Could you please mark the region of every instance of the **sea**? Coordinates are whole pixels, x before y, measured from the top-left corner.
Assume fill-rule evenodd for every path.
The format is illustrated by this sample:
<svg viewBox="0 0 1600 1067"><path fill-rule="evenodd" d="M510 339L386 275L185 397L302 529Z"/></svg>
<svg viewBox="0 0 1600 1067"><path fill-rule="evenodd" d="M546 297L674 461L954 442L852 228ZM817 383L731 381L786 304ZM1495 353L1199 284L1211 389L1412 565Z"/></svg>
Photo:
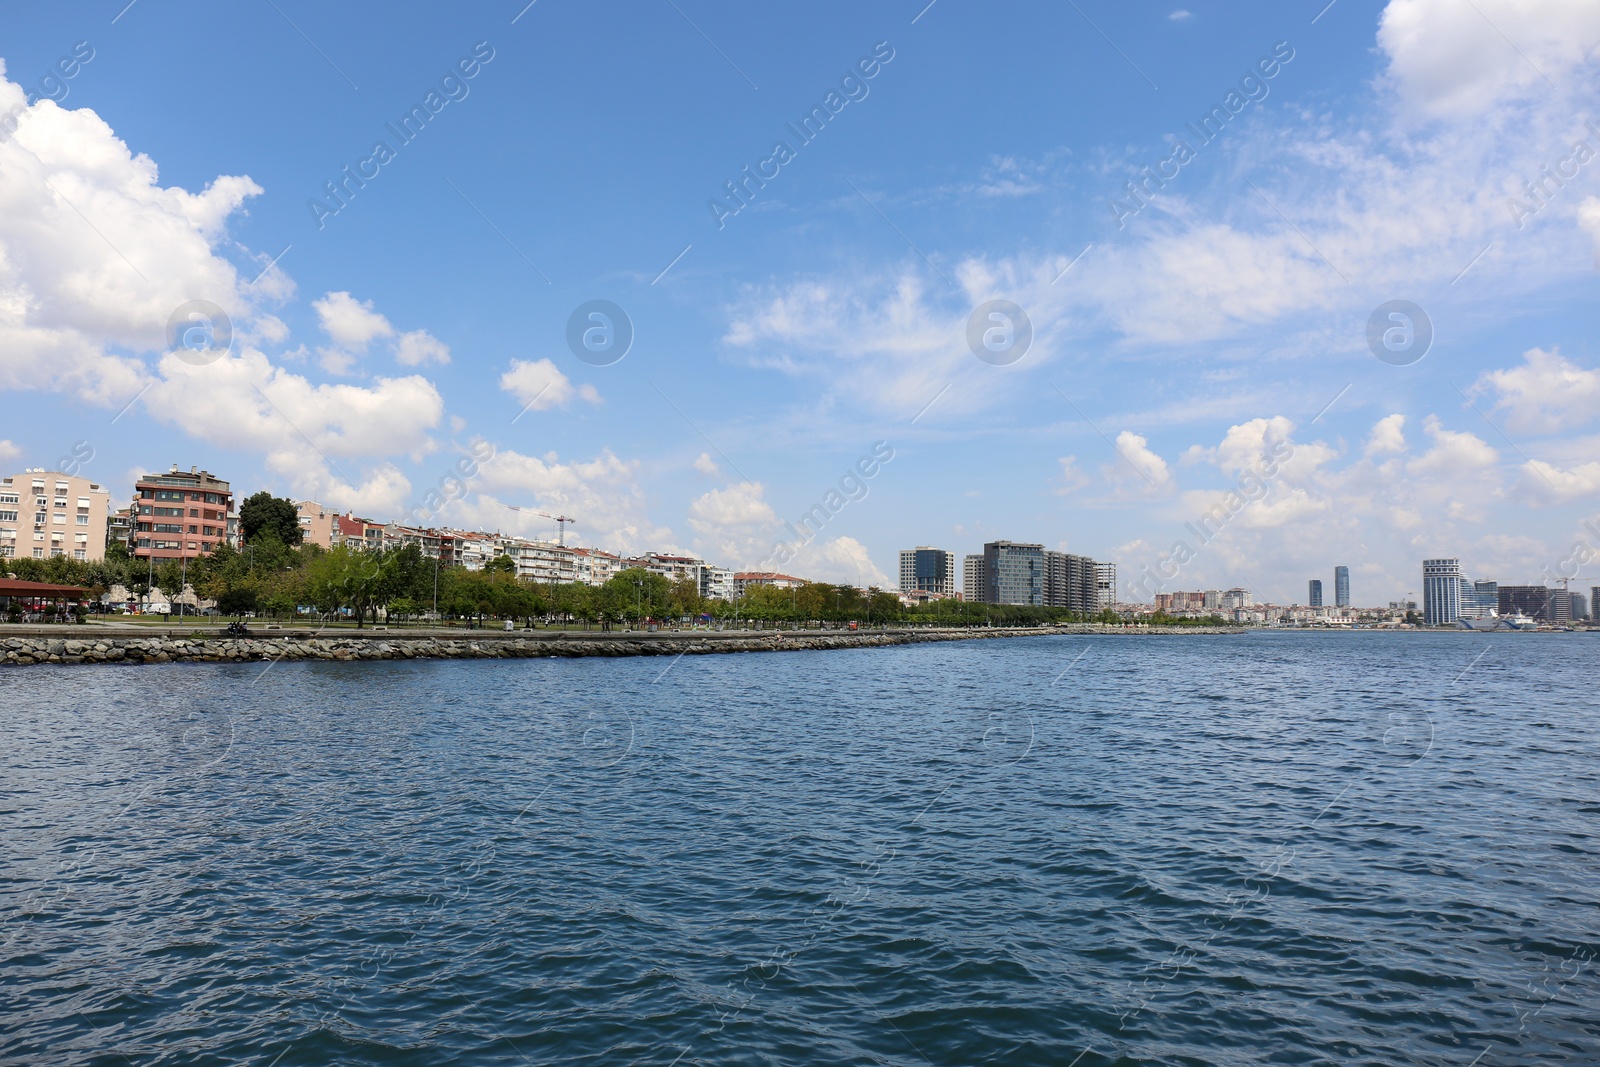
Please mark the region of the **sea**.
<svg viewBox="0 0 1600 1067"><path fill-rule="evenodd" d="M1459 1065L1600 1064L1600 634L1247 632L1233 635L1024 637L851 650L610 659L20 667L0 673L0 1063L33 1065L624 1064Z"/></svg>

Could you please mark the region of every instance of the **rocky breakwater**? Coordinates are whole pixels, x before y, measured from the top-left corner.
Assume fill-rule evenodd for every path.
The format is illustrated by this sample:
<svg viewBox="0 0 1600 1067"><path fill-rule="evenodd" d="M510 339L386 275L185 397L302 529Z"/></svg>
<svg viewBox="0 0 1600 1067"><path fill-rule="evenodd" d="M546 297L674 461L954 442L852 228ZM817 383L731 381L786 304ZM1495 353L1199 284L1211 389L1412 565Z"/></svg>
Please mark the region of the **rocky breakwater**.
<svg viewBox="0 0 1600 1067"><path fill-rule="evenodd" d="M111 663L236 662L291 660L345 661L450 658L511 658L709 654L861 648L940 641L1096 633L1112 636L1172 632L1153 628L1134 630L1085 626L1027 629L905 630L815 633L747 632L684 632L649 634L586 634L548 631L500 633L405 635L368 632L342 633L336 636L312 631L244 637L217 635L164 636L81 633L66 637L32 635L0 638L0 665ZM1190 629L1181 632L1219 632Z"/></svg>

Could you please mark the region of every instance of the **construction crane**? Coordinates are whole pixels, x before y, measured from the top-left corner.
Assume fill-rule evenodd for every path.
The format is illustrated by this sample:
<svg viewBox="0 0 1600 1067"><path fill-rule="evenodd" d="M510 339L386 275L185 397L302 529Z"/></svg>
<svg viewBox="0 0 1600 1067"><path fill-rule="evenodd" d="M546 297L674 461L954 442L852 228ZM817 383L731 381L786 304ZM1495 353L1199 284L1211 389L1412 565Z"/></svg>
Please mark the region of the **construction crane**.
<svg viewBox="0 0 1600 1067"><path fill-rule="evenodd" d="M531 513L551 519L558 523L558 543L564 547L565 524L576 524L576 519L562 515L556 515L536 509L507 504L502 504L503 507L521 512Z"/></svg>

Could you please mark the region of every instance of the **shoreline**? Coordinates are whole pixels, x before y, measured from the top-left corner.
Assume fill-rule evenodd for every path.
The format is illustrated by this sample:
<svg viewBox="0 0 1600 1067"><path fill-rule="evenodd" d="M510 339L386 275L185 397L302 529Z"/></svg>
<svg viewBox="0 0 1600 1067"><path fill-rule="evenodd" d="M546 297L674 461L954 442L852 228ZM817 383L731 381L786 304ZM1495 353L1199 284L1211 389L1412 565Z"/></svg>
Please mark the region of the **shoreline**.
<svg viewBox="0 0 1600 1067"><path fill-rule="evenodd" d="M0 667L42 664L133 664L187 662L276 662L280 660L366 661L371 660L555 658L722 654L871 648L945 641L1044 636L1159 636L1244 634L1246 629L1195 627L1125 629L1089 624L1062 627L875 631L674 631L661 632L503 631L442 632L350 631L331 636L315 630L263 632L247 637L162 635L127 633L106 634L75 628L71 638L60 633L8 636L0 631Z"/></svg>

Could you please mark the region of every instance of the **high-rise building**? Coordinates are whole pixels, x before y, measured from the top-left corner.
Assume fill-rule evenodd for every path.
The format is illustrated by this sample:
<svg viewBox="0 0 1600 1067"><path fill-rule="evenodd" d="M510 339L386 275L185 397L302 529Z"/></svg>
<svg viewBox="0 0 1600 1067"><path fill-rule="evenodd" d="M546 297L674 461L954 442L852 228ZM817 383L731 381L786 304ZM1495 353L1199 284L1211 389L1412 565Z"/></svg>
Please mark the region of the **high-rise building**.
<svg viewBox="0 0 1600 1067"><path fill-rule="evenodd" d="M1311 608L1320 608L1324 606L1323 601L1323 584L1321 580L1313 579L1308 582L1308 603Z"/></svg>
<svg viewBox="0 0 1600 1067"><path fill-rule="evenodd" d="M1349 570L1348 566L1335 566L1335 607L1346 608L1351 606L1351 595Z"/></svg>
<svg viewBox="0 0 1600 1067"><path fill-rule="evenodd" d="M197 468L182 473L175 464L168 473L141 476L136 482L133 506L135 529L132 555L136 558L155 562L178 561L209 553L226 541L233 500L229 483Z"/></svg>
<svg viewBox="0 0 1600 1067"><path fill-rule="evenodd" d="M962 583L963 599L968 602L985 602L986 591L984 555L969 554L963 557L963 574Z"/></svg>
<svg viewBox="0 0 1600 1067"><path fill-rule="evenodd" d="M1522 615L1538 620L1550 621L1552 608L1551 599L1552 590L1543 585L1500 585L1498 589L1498 613L1503 616Z"/></svg>
<svg viewBox="0 0 1600 1067"><path fill-rule="evenodd" d="M954 597L957 591L956 556L948 551L928 546L920 546L909 550L902 550L899 554L900 565L899 588L901 592L922 591L932 592L948 597Z"/></svg>
<svg viewBox="0 0 1600 1067"><path fill-rule="evenodd" d="M999 604L1044 606L1046 570L1045 551L1041 543L1016 543L1002 540L986 543L984 547L984 602Z"/></svg>
<svg viewBox="0 0 1600 1067"><path fill-rule="evenodd" d="M1424 622L1430 626L1452 626L1459 619L1461 600L1461 575L1459 558L1437 558L1423 561Z"/></svg>
<svg viewBox="0 0 1600 1067"><path fill-rule="evenodd" d="M1600 586L1591 587L1589 599L1589 615L1591 618L1600 619Z"/></svg>
<svg viewBox="0 0 1600 1067"><path fill-rule="evenodd" d="M1116 563L1096 562L1098 600L1097 607L1101 610L1113 609L1117 601L1116 593L1117 567Z"/></svg>
<svg viewBox="0 0 1600 1067"><path fill-rule="evenodd" d="M1487 619L1492 617L1498 612L1499 602L1498 582L1491 580L1469 580L1463 577L1461 587L1461 603L1459 613L1460 618L1477 619Z"/></svg>
<svg viewBox="0 0 1600 1067"><path fill-rule="evenodd" d="M1098 610L1099 591L1097 567L1094 560L1082 556L1045 550L1045 572L1044 605L1089 615Z"/></svg>
<svg viewBox="0 0 1600 1067"><path fill-rule="evenodd" d="M83 477L32 467L19 474L0 479L0 558L43 558L61 556L82 561L103 559L106 547L109 491Z"/></svg>
<svg viewBox="0 0 1600 1067"><path fill-rule="evenodd" d="M1573 612L1570 616L1574 623L1589 616L1589 600L1580 593L1566 593L1573 603Z"/></svg>

